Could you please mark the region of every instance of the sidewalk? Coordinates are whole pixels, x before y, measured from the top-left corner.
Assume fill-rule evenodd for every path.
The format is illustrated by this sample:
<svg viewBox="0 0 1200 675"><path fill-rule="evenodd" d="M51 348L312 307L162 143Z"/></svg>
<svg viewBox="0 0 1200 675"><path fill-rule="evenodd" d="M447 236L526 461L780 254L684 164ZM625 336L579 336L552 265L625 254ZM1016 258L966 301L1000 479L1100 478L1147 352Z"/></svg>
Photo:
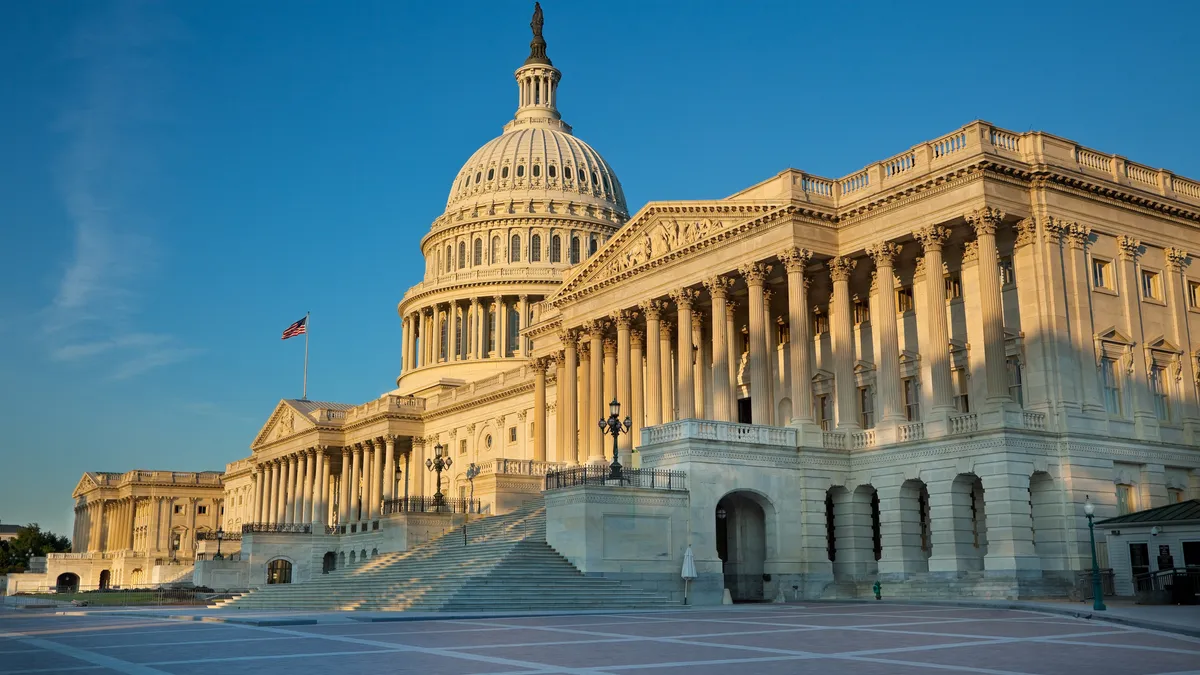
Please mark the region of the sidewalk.
<svg viewBox="0 0 1200 675"><path fill-rule="evenodd" d="M1091 602L1083 602L1047 600L1040 601L976 600L951 601L947 600L912 600L878 601L867 599L823 601L819 604L845 603L866 604L916 605L1006 609L1036 611L1110 623L1195 637L1200 637L1200 605L1136 605L1130 597L1105 599L1106 611L1094 611ZM796 604L818 604L802 602Z"/></svg>

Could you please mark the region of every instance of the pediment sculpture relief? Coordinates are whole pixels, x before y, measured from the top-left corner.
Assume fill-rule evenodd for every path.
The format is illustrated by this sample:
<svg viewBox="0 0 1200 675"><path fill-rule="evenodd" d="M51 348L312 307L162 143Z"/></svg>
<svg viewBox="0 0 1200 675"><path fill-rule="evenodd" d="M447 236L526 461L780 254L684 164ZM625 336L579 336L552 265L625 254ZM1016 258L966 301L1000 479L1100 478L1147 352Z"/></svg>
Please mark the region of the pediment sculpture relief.
<svg viewBox="0 0 1200 675"><path fill-rule="evenodd" d="M691 245L724 229L727 225L722 221L709 219L685 220L671 218L657 220L636 236L633 242L615 255L613 260L606 266L602 277L614 276L635 268L650 261Z"/></svg>

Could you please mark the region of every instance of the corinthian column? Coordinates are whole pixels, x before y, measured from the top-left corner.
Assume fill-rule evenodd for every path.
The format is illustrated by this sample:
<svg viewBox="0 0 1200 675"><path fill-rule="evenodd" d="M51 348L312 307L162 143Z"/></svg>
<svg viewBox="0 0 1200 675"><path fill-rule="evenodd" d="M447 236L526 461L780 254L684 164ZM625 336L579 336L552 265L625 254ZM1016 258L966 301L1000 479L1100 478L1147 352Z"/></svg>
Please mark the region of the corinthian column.
<svg viewBox="0 0 1200 675"><path fill-rule="evenodd" d="M343 446L342 451L339 485L338 514L338 525L346 525L350 520L350 497L351 467L352 463L351 454L352 448L349 446Z"/></svg>
<svg viewBox="0 0 1200 675"><path fill-rule="evenodd" d="M542 462L546 460L547 424L546 375L547 359L539 357L532 360L531 364L534 372L534 430L533 461Z"/></svg>
<svg viewBox="0 0 1200 675"><path fill-rule="evenodd" d="M603 401L603 330L605 322L599 320L592 322L589 331L589 393L587 406L581 422L581 431L588 430L583 434L587 440L586 446L588 451L587 458L588 463L604 460L602 438L597 438L594 425L607 408L607 401Z"/></svg>
<svg viewBox="0 0 1200 675"><path fill-rule="evenodd" d="M579 463L578 437L577 433L578 425L577 411L578 407L578 361L576 337L573 331L568 330L560 333L559 338L564 350L563 377L556 386L558 399L557 404L558 416L562 427L561 436L563 442L558 451L560 461Z"/></svg>
<svg viewBox="0 0 1200 675"><path fill-rule="evenodd" d="M692 305L698 294L694 289L684 288L669 293L671 298L677 305L677 326L676 369L677 373L676 388L676 413L679 419L695 418L694 361L692 334Z"/></svg>
<svg viewBox="0 0 1200 675"><path fill-rule="evenodd" d="M833 285L833 321L831 327L835 367L834 371L837 406L837 429L860 429L855 409L856 390L853 373L854 354L852 321L849 290L849 278L856 264L852 258L842 256L831 259L828 264Z"/></svg>
<svg viewBox="0 0 1200 675"><path fill-rule="evenodd" d="M529 312L528 295L522 295L518 296L518 311L519 315L518 322L518 331L527 328ZM529 341L524 337L519 336L518 332L518 339L519 349L514 349L515 354L522 357L529 357Z"/></svg>
<svg viewBox="0 0 1200 675"><path fill-rule="evenodd" d="M646 369L648 373L646 391L646 426L657 426L663 422L662 389L661 382L655 382L662 370L661 363L661 355L659 334L660 330L661 306L660 301L652 300L641 303L640 307L646 319Z"/></svg>
<svg viewBox="0 0 1200 675"><path fill-rule="evenodd" d="M617 398L617 356L618 348L617 341L612 338L605 338L603 342L604 352L604 360L603 364L604 378L601 401L601 417L608 417L608 403Z"/></svg>
<svg viewBox="0 0 1200 675"><path fill-rule="evenodd" d="M672 323L667 320L661 320L659 330L660 370L659 369L660 385L662 392L661 403L662 423L668 423L675 420L675 410L674 375L672 361L671 339L672 335Z"/></svg>
<svg viewBox="0 0 1200 675"><path fill-rule="evenodd" d="M996 241L996 230L1006 214L998 209L987 207L966 214L966 220L975 230L978 243L979 287L981 306L987 393L987 404L994 409L1002 408L1011 403L1007 383L1007 370L1003 324L1003 310L999 274L999 263Z"/></svg>
<svg viewBox="0 0 1200 675"><path fill-rule="evenodd" d="M894 274L894 260L901 248L890 242L883 242L867 248L867 252L875 261L878 290L876 318L880 343L877 376L877 386L881 407L880 429L885 441L892 441L895 428L906 420L903 410L899 363L899 355ZM944 287L936 273L939 267L930 274L930 285ZM940 350L940 345L931 345L934 351Z"/></svg>
<svg viewBox="0 0 1200 675"><path fill-rule="evenodd" d="M927 327L930 344L921 348L923 359L929 359L932 390L932 405L931 416L937 424L954 410L946 306L946 287L942 279L943 261L943 247L950 233L946 227L930 226L912 233L923 248L926 268L925 301L921 320Z"/></svg>
<svg viewBox="0 0 1200 675"><path fill-rule="evenodd" d="M289 523L295 523L295 517L297 492L298 458L295 454L288 456L288 479L286 491L286 500L284 508L284 513L282 522Z"/></svg>
<svg viewBox="0 0 1200 675"><path fill-rule="evenodd" d="M362 520L362 500L361 487L363 471L363 447L361 443L353 446L351 458L350 494L351 520L356 522Z"/></svg>
<svg viewBox="0 0 1200 675"><path fill-rule="evenodd" d="M633 424L629 433L632 447L641 447L640 431L645 425L644 384L644 362L643 358L644 336L640 330L631 330L630 334L631 364L631 416Z"/></svg>
<svg viewBox="0 0 1200 675"><path fill-rule="evenodd" d="M626 414L632 420L634 416L632 378L633 369L630 339L631 323L635 314L628 310L620 310L613 315L617 330L616 397ZM619 437L618 445L620 462L623 466L631 466L632 437L632 426L630 432Z"/></svg>
<svg viewBox="0 0 1200 675"><path fill-rule="evenodd" d="M693 352L693 375L692 375L694 395L693 394L694 416L698 419L704 419L706 407L705 390L705 373L710 367L707 361L707 354L703 330L704 314L696 309L691 316L691 325Z"/></svg>
<svg viewBox="0 0 1200 675"><path fill-rule="evenodd" d="M789 330L788 361L791 372L790 381L790 395L792 407L790 420L777 420L777 424L787 424L798 426L812 422L812 372L810 352L811 345L810 328L807 313L807 287L808 281L805 277L805 268L811 258L811 252L805 249L791 248L778 255L787 273Z"/></svg>
<svg viewBox="0 0 1200 675"><path fill-rule="evenodd" d="M768 424L770 419L767 379L767 356L764 352L766 343L766 327L764 323L764 286L765 278L771 268L765 264L753 263L744 266L739 270L746 280L749 293L748 305L749 323L749 358L751 409L751 422L755 424Z"/></svg>
<svg viewBox="0 0 1200 675"><path fill-rule="evenodd" d="M729 419L735 422L739 420L738 399L739 388L738 377L741 366L741 350L735 317L737 306L737 302L731 299L726 300L726 316L727 354L730 410ZM713 320L721 320L718 316Z"/></svg>
<svg viewBox="0 0 1200 675"><path fill-rule="evenodd" d="M395 499L395 487L396 483L395 470L395 443L397 436L388 434L384 439L385 444L384 463L384 477L382 497L382 501L389 501Z"/></svg>
<svg viewBox="0 0 1200 675"><path fill-rule="evenodd" d="M735 420L732 416L733 408L731 397L728 342L731 338L728 333L728 323L726 319L728 290L734 281L726 277L716 276L705 281L704 284L712 299L711 322L712 341L713 414L716 420L730 422Z"/></svg>

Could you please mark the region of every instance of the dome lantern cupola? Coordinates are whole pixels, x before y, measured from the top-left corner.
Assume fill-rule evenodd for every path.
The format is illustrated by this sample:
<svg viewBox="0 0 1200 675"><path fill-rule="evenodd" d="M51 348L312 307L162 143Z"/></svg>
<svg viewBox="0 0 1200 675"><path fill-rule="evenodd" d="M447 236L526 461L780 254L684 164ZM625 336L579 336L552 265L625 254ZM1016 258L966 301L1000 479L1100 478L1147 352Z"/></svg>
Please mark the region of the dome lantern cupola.
<svg viewBox="0 0 1200 675"><path fill-rule="evenodd" d="M505 130L520 126L538 126L570 132L570 127L561 121L561 116L556 107L556 91L562 73L554 67L546 52L546 42L542 34L543 14L539 3L535 3L535 9L530 25L533 32L533 38L530 44L530 55L514 74L518 85L518 108L513 120L505 126Z"/></svg>

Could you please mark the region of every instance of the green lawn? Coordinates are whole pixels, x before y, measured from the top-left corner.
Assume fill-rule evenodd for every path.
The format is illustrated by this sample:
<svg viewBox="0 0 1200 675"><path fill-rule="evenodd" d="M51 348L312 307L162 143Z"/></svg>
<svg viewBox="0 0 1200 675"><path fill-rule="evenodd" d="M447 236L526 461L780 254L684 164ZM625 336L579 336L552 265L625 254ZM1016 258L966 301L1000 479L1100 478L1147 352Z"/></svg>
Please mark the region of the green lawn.
<svg viewBox="0 0 1200 675"><path fill-rule="evenodd" d="M176 591L161 592L150 590L135 590L127 592L120 591L30 594L25 597L34 597L61 602L69 602L74 601L85 602L90 606L162 605L201 605L206 604L205 600L193 594Z"/></svg>

